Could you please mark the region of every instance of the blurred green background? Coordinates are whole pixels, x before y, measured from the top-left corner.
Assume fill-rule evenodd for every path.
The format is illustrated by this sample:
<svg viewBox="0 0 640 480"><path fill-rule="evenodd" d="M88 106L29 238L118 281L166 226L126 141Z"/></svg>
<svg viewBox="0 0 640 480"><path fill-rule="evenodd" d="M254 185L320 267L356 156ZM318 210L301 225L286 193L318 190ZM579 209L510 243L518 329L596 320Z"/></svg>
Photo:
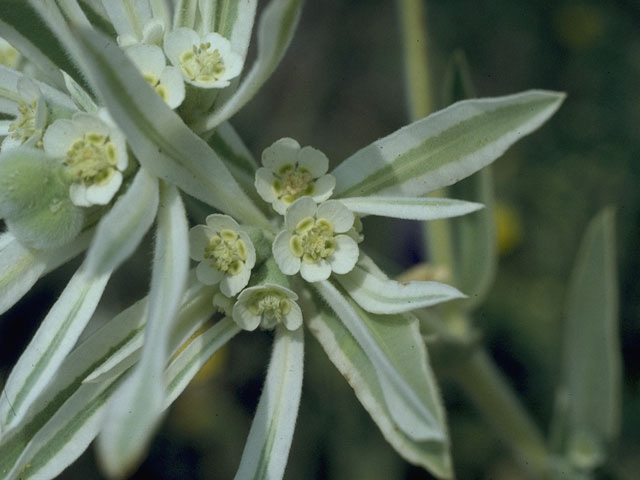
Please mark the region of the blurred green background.
<svg viewBox="0 0 640 480"><path fill-rule="evenodd" d="M598 478L635 479L640 468L640 253L640 3L630 0L588 1L434 0L426 2L434 94L438 95L447 62L456 48L465 51L479 96L498 96L537 87L568 92L561 110L539 131L518 143L496 162L494 170L499 216L500 261L493 292L473 317L489 349L545 434L551 418L562 336L564 295L578 243L590 218L604 205L617 206L620 297L620 323L625 375L622 435ZM290 136L324 151L335 164L362 147L408 123L396 2L385 0L348 1L308 1L297 34L282 64L260 93L232 122L256 155L280 137ZM240 334L216 359L215 364L176 402L136 478L181 479L232 479L260 392L269 356L271 334ZM301 409L285 479L377 480L430 478L424 471L407 465L389 446L312 336L307 334L307 352ZM441 386L449 415L455 469L459 479L525 479L509 453L454 385L444 376ZM40 282L29 300L20 302L0 323L0 377L4 377L71 273L69 265ZM424 259L419 225L365 221L366 244L394 275ZM100 312L107 318L148 289L149 242L137 259L111 281L106 298L112 299ZM60 477L65 479L100 478L91 450Z"/></svg>

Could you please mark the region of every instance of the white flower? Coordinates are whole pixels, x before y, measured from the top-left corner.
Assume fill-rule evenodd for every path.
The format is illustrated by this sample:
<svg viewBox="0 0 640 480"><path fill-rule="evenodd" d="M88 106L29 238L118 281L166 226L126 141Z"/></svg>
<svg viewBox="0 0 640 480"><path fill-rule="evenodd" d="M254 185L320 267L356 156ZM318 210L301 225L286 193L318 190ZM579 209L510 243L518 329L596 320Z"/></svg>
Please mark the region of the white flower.
<svg viewBox="0 0 640 480"><path fill-rule="evenodd" d="M127 48L126 53L147 81L167 104L167 105L173 109L177 108L182 102L185 96L185 88L182 75L177 67L167 66L163 50L159 46L138 44Z"/></svg>
<svg viewBox="0 0 640 480"><path fill-rule="evenodd" d="M292 275L300 271L302 277L309 282L315 282L327 279L332 271L341 274L347 273L353 269L360 253L356 242L348 233L354 224L354 214L337 200L330 200L317 206L311 198L303 197L292 204L287 211L285 217L285 230L280 232L275 239L272 247L274 259L283 274Z"/></svg>
<svg viewBox="0 0 640 480"><path fill-rule="evenodd" d="M252 331L260 325L263 329L272 329L278 324L283 324L287 329L292 331L298 329L302 324L302 312L296 301L298 297L295 292L276 284L269 283L263 285L250 287L241 292L233 308L233 319L242 329Z"/></svg>
<svg viewBox="0 0 640 480"><path fill-rule="evenodd" d="M117 42L120 47L125 48L136 44L155 45L161 45L165 29L165 25L161 20L154 18L145 23L142 32L142 36L139 37L132 33L126 33L117 36Z"/></svg>
<svg viewBox="0 0 640 480"><path fill-rule="evenodd" d="M207 285L214 285L219 284L220 291L227 297L233 297L248 284L251 271L256 261L255 249L249 237L230 216L218 214L211 214L206 219L206 225L197 225L189 231L190 255L192 259L200 262L196 269L196 274L199 281Z"/></svg>
<svg viewBox="0 0 640 480"><path fill-rule="evenodd" d="M79 206L105 205L109 203L122 184L123 177L121 172L127 168L128 160L125 139L121 132L109 123L106 112L102 111L100 116L82 112L75 113L71 119L58 119L46 130L43 140L43 146L46 153L51 156L62 160L72 180L69 192L72 202Z"/></svg>
<svg viewBox="0 0 640 480"><path fill-rule="evenodd" d="M240 74L243 62L242 58L236 53L232 51L230 42L218 33L208 33L202 38L193 30L186 28L179 28L166 36L164 42L164 51L174 66L179 67L185 80L192 85L202 88L222 88L228 86L231 80Z"/></svg>
<svg viewBox="0 0 640 480"><path fill-rule="evenodd" d="M297 141L290 138L282 138L263 151L262 158L263 167L256 171L255 186L258 193L266 202L270 203L277 212L284 215L289 205L302 196L312 197L318 203L328 199L331 195L335 186L335 177L326 173L329 165L327 157L320 151L308 146L301 148Z"/></svg>
<svg viewBox="0 0 640 480"><path fill-rule="evenodd" d="M9 125L8 134L2 142L2 152L22 145L34 147L40 140L47 122L48 112L46 102L40 89L34 81L26 77L21 77L17 82L16 88L20 99L17 104L17 114L15 120Z"/></svg>

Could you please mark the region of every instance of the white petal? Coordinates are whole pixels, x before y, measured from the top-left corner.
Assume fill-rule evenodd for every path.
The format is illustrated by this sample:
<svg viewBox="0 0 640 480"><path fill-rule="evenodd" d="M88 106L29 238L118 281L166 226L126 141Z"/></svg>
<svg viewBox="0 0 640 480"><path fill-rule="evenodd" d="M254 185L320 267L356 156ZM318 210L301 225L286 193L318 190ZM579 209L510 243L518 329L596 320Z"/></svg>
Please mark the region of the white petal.
<svg viewBox="0 0 640 480"><path fill-rule="evenodd" d="M75 183L70 185L69 192L70 197L72 201L75 205L83 207L88 207L92 205L87 198L87 186L82 183Z"/></svg>
<svg viewBox="0 0 640 480"><path fill-rule="evenodd" d="M200 42L200 38L196 32L187 28L181 27L165 36L164 43L164 51L174 66L180 67L180 55L183 53L192 49L194 45L198 45Z"/></svg>
<svg viewBox="0 0 640 480"><path fill-rule="evenodd" d="M222 231L224 229L228 229L237 232L241 229L237 222L227 215L219 214L214 214L207 216L206 221L207 226L218 232Z"/></svg>
<svg viewBox="0 0 640 480"><path fill-rule="evenodd" d="M9 131L8 130L13 122L12 120L0 120L0 136L4 136L8 135Z"/></svg>
<svg viewBox="0 0 640 480"><path fill-rule="evenodd" d="M103 184L94 184L87 187L86 196L87 201L92 205L104 205L108 204L119 189L122 183L123 178L121 172L116 171L109 180L109 181Z"/></svg>
<svg viewBox="0 0 640 480"><path fill-rule="evenodd" d="M210 238L216 233L211 229L204 225L197 225L189 230L189 242L190 258L197 261L203 261L205 249L209 246Z"/></svg>
<svg viewBox="0 0 640 480"><path fill-rule="evenodd" d="M77 131L82 135L89 132L96 133L107 136L112 134L112 128L109 124L104 122L100 117L93 114L82 112L78 112L73 115L72 120Z"/></svg>
<svg viewBox="0 0 640 480"><path fill-rule="evenodd" d="M14 139L12 135L7 135L2 142L2 144L0 150L3 152L8 151L14 148L20 147L22 144L22 142L20 138L15 138Z"/></svg>
<svg viewBox="0 0 640 480"><path fill-rule="evenodd" d="M30 103L35 100L38 101L42 96L41 92L36 83L31 79L27 77L21 77L17 83L17 91L20 96L25 102Z"/></svg>
<svg viewBox="0 0 640 480"><path fill-rule="evenodd" d="M287 230L294 231L296 226L303 218L315 216L317 207L313 199L309 197L301 197L291 204L286 212L285 223Z"/></svg>
<svg viewBox="0 0 640 480"><path fill-rule="evenodd" d="M234 52L230 51L225 55L222 58L225 68L225 70L221 78L225 80L229 80L234 78L238 76L242 70L243 64L243 60L241 56Z"/></svg>
<svg viewBox="0 0 640 480"><path fill-rule="evenodd" d="M211 47L209 47L213 50L217 49L222 57L231 52L231 45L229 41L223 36L216 32L212 32L205 35L202 39L202 43L210 43Z"/></svg>
<svg viewBox="0 0 640 480"><path fill-rule="evenodd" d="M300 150L300 146L296 140L289 138L281 138L263 151L262 158L262 163L264 167L268 168L274 172L277 172L283 165L296 165L298 151Z"/></svg>
<svg viewBox="0 0 640 480"><path fill-rule="evenodd" d="M165 68L166 64L164 53L160 47L153 45L147 45L137 44L126 49L125 51L127 55L133 62L141 73L154 76L154 77L159 78Z"/></svg>
<svg viewBox="0 0 640 480"><path fill-rule="evenodd" d="M313 174L313 178L317 178L327 173L329 164L328 159L324 153L310 146L306 146L301 149L298 155L298 166L306 169Z"/></svg>
<svg viewBox="0 0 640 480"><path fill-rule="evenodd" d="M252 314L246 307L245 302L239 299L236 303L233 308L233 312L232 316L237 325L241 328L248 331L252 331L256 329L260 323L261 319L261 316Z"/></svg>
<svg viewBox="0 0 640 480"><path fill-rule="evenodd" d="M201 261L196 268L196 276L200 282L206 285L214 285L220 282L224 276L224 274L215 268L210 265L209 261Z"/></svg>
<svg viewBox="0 0 640 480"><path fill-rule="evenodd" d="M270 169L262 167L257 169L255 176L255 187L257 191L260 196L265 202L270 203L277 199L276 195L272 187L275 180L274 176Z"/></svg>
<svg viewBox="0 0 640 480"><path fill-rule="evenodd" d="M244 241L247 251L247 257L245 261L245 267L251 269L255 264L256 259L256 255L255 248L251 241L249 237L245 232L241 231L239 234L240 238Z"/></svg>
<svg viewBox="0 0 640 480"><path fill-rule="evenodd" d="M159 45L162 41L163 36L165 28L164 24L161 20L154 18L145 24L143 28L142 43L150 45Z"/></svg>
<svg viewBox="0 0 640 480"><path fill-rule="evenodd" d="M290 204L285 202L281 199L277 199L272 202L272 206L275 211L281 215L285 215L288 208Z"/></svg>
<svg viewBox="0 0 640 480"><path fill-rule="evenodd" d="M48 127L43 138L43 147L46 153L51 156L57 158L65 157L72 143L84 134L78 130L75 122L67 119L59 119Z"/></svg>
<svg viewBox="0 0 640 480"><path fill-rule="evenodd" d="M332 269L329 263L326 260L322 259L315 263L311 263L301 262L300 271L301 275L303 279L309 282L316 282L328 279L331 274Z"/></svg>
<svg viewBox="0 0 640 480"><path fill-rule="evenodd" d="M168 106L174 109L181 105L185 97L185 87L182 75L180 71L177 67L170 66L165 68L159 78L159 82L166 90L167 98L165 100Z"/></svg>
<svg viewBox="0 0 640 480"><path fill-rule="evenodd" d="M317 218L323 218L328 220L333 226L336 233L343 233L349 230L353 226L355 218L353 212L352 212L340 202L336 200L329 200L319 205L317 209Z"/></svg>
<svg viewBox="0 0 640 480"><path fill-rule="evenodd" d="M358 245L354 239L347 235L338 235L335 237L336 245L336 251L330 256L327 259L331 266L331 268L335 273L342 274L350 272L354 267L358 259L359 253Z"/></svg>
<svg viewBox="0 0 640 480"><path fill-rule="evenodd" d="M312 197L318 204L330 198L332 194L335 187L336 181L335 176L328 174L322 176L315 181L315 188Z"/></svg>
<svg viewBox="0 0 640 480"><path fill-rule="evenodd" d="M228 297L232 297L239 293L244 287L248 284L251 272L251 269L245 266L241 272L235 275L225 275L223 279L220 282L220 291Z"/></svg>
<svg viewBox="0 0 640 480"><path fill-rule="evenodd" d="M297 303L291 300L291 311L284 317L283 322L286 328L292 331L298 329L302 324L303 319L301 310Z"/></svg>
<svg viewBox="0 0 640 480"><path fill-rule="evenodd" d="M289 244L291 237L291 233L287 231L281 231L276 237L273 243L272 248L273 257L281 271L286 275L294 275L299 271L301 262L299 258L295 257L291 251Z"/></svg>

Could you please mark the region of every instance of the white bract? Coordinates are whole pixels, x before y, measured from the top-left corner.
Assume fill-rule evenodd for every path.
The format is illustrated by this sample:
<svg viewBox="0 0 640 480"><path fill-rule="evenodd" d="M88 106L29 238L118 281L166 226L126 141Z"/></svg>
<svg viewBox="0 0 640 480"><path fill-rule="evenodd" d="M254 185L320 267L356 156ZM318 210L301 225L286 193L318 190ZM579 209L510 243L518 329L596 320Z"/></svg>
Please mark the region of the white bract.
<svg viewBox="0 0 640 480"><path fill-rule="evenodd" d="M307 146L301 148L298 142L290 138L282 138L263 151L262 158L263 167L256 170L255 186L258 193L266 202L270 203L277 212L284 215L287 209L294 201L303 196L311 197L318 203L328 199L331 195L335 186L335 177L327 174L329 163L327 158L320 150Z"/></svg>
<svg viewBox="0 0 640 480"><path fill-rule="evenodd" d="M302 311L296 302L298 298L297 294L291 290L273 283L265 283L265 284L244 289L240 294L233 308L233 319L242 329L252 331L259 326L264 329L272 329L281 324L291 331L298 329L302 324Z"/></svg>
<svg viewBox="0 0 640 480"><path fill-rule="evenodd" d="M75 205L86 207L94 205L105 205L109 203L122 184L123 177L122 173L129 164L124 136L117 128L109 124L105 114L100 117L88 113L78 112L70 119L56 120L47 130L43 139L43 147L47 154L63 162L72 181L69 191L70 197Z"/></svg>
<svg viewBox="0 0 640 480"><path fill-rule="evenodd" d="M179 69L176 67L166 65L166 61L164 53L160 47L153 45L147 45L138 44L129 47L125 50L128 56L133 62L146 80L150 85L171 108L176 108L183 102L185 95L185 88L182 76Z"/></svg>
<svg viewBox="0 0 640 480"><path fill-rule="evenodd" d="M278 234L273 243L273 256L282 273L290 276L299 272L304 279L310 282L325 280L334 272L343 274L351 271L357 262L359 251L356 241L348 234L354 224L354 214L338 201L332 199L317 206L312 198L304 197L291 204L285 215L285 229Z"/></svg>
<svg viewBox="0 0 640 480"><path fill-rule="evenodd" d="M9 124L7 135L2 143L2 151L20 146L31 147L36 146L40 140L47 122L48 112L46 102L40 89L34 81L27 77L21 77L17 82L17 92L20 97L17 107L17 114L15 119Z"/></svg>
<svg viewBox="0 0 640 480"><path fill-rule="evenodd" d="M208 89L227 87L231 80L239 75L242 69L243 61L239 55L232 51L230 42L218 33L212 32L201 37L193 30L186 28L180 28L165 36L164 49L172 64L181 70L184 80L197 87Z"/></svg>
<svg viewBox="0 0 640 480"><path fill-rule="evenodd" d="M191 258L199 262L196 271L197 278L206 285L219 285L220 291L228 297L234 296L247 285L251 272L256 260L255 249L249 237L232 218L226 215L213 214L206 217L206 225L199 225L191 229L189 233L190 253Z"/></svg>

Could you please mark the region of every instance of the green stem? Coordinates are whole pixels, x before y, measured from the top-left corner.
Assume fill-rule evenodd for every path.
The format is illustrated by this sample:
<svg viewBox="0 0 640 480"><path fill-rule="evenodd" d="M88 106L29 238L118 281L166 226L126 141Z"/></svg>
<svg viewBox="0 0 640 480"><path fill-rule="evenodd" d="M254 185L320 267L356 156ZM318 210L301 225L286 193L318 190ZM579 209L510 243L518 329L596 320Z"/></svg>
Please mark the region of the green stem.
<svg viewBox="0 0 640 480"><path fill-rule="evenodd" d="M546 478L549 465L549 454L542 435L530 418L515 394L484 349L478 349L468 362L461 363L452 371L452 375L461 388L500 436L510 447L526 469L530 471L535 478Z"/></svg>

